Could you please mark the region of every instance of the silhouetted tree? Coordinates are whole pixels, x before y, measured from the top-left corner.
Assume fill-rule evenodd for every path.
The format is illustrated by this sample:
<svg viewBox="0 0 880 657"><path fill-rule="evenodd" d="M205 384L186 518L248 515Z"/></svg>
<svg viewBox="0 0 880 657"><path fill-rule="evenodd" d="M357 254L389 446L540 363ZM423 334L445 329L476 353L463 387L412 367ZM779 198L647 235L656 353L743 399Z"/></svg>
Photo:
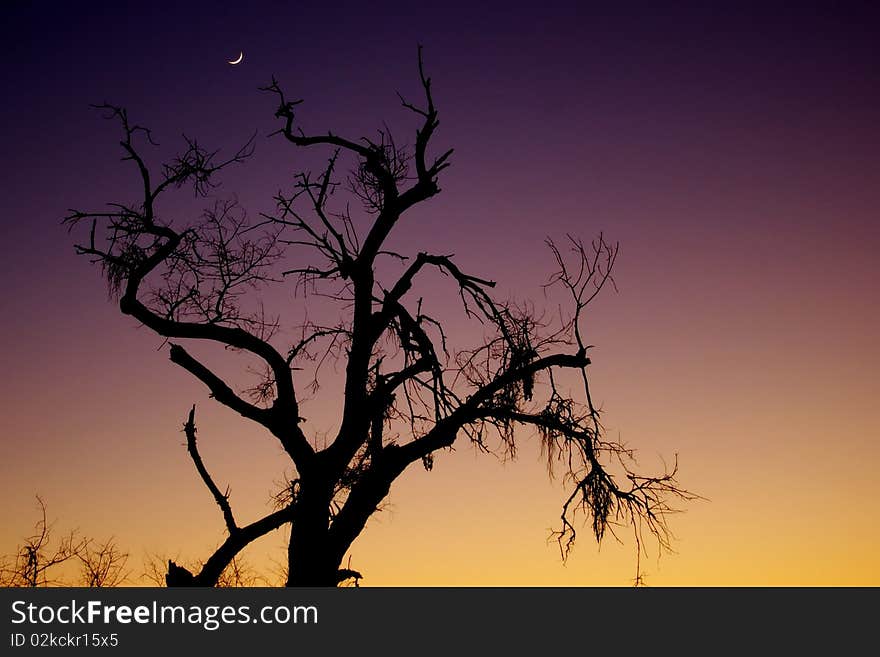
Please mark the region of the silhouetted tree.
<svg viewBox="0 0 880 657"><path fill-rule="evenodd" d="M41 496L36 496L39 514L32 534L24 539L23 545L18 546L13 556L4 558L0 571L0 584L9 587L28 587L49 586L59 584L61 580L55 574L61 565L74 558L82 547L82 543L72 531L63 535L56 542L53 535L53 524L48 522L45 503Z"/></svg>
<svg viewBox="0 0 880 657"><path fill-rule="evenodd" d="M125 568L129 555L120 549L113 538L100 542L94 539L79 536L77 531L72 530L55 539L54 524L47 521L46 503L37 495L39 517L35 524L33 533L18 546L14 554L0 559L0 587L37 587L75 585L94 587L110 587L120 585L128 575ZM74 581L64 575L64 564L74 561L79 563L79 581Z"/></svg>
<svg viewBox="0 0 880 657"><path fill-rule="evenodd" d="M130 554L121 550L116 543L113 537L103 542L90 539L85 540L76 555L80 563L80 582L83 586L96 587L113 587L118 586L124 582L131 573L126 567Z"/></svg>
<svg viewBox="0 0 880 657"><path fill-rule="evenodd" d="M166 578L168 585L214 585L245 545L280 527L290 527L287 584L331 586L361 575L339 564L402 472L415 463L431 471L436 453L465 438L484 450L514 455L519 427L531 428L539 436L551 467L563 468L572 491L563 504L556 540L566 554L576 536L575 514L584 512L598 541L617 523L631 525L638 541L646 528L665 546L670 499L691 497L676 484L676 467L654 477L634 472L630 449L605 437L588 386L589 347L580 330L586 307L609 281L619 248L600 235L591 245L569 236L566 248L547 241L557 267L547 286L563 290L570 305L556 322L536 312L531 304L502 300L493 295L494 281L463 270L451 255L423 251L409 255L389 251L388 238L403 216L439 193L438 177L450 164L451 150L428 154L439 123L430 78L426 77L418 51L422 100L418 104L399 98L419 123L411 150L398 144L386 127L373 138L349 139L332 132L306 132L296 119L301 100L290 100L275 79L264 89L278 100L279 135L297 149L328 148L330 157L320 174L298 173L289 188L275 196L275 210L252 222L234 200L215 200L197 221L175 219L159 204L174 190L188 185L198 198L212 195L217 173L252 156L252 140L226 160L189 138L182 153L156 171L148 165L140 147L153 141L148 130L131 122L126 109L104 104L108 117L121 123L123 158L133 164L141 194L134 202L113 202L101 211L71 211L65 220L70 227L86 225L88 238L76 250L100 264L121 311L168 341L169 359L203 383L216 401L269 431L290 458L294 474L278 495L276 510L244 525L234 515L229 494L215 483L197 449L194 406L184 425L189 456L224 518L228 538L193 573L171 562ZM335 303L344 319L326 324L301 317L296 341L281 344L278 318L268 316L246 293L286 278L324 303ZM458 294L465 314L479 325L485 338L474 346L452 346L441 318L433 317L413 291L429 269L441 273ZM324 445L299 412L304 389L317 390L318 370L329 358L341 361L344 371L342 407L336 436ZM239 391L177 341L212 342L258 359L265 373L254 386ZM349 204L338 199L346 192L361 205L363 219L354 220ZM341 161L352 161L349 175L338 177ZM574 373L580 392L572 396L569 375Z"/></svg>

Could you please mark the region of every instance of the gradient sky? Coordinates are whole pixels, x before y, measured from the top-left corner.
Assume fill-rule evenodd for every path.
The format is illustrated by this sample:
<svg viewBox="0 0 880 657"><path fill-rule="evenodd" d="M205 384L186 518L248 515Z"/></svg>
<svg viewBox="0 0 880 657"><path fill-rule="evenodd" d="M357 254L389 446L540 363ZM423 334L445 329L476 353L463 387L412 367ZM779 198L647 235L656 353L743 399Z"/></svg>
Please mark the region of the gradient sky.
<svg viewBox="0 0 880 657"><path fill-rule="evenodd" d="M239 517L256 518L287 464L275 442L208 399L204 388L168 361L160 340L117 312L95 268L76 256L60 220L69 207L92 208L131 195L135 178L119 158L117 129L88 106L105 100L128 107L133 119L152 128L164 153L174 152L184 132L213 147L233 149L256 131L257 156L223 180L251 210L268 209L270 196L310 159L269 135L276 101L256 90L275 74L291 95L307 98L300 115L306 126L356 136L371 135L385 121L401 135L413 125L394 93L417 96L416 45L422 42L441 120L435 148L455 147L453 166L442 174L440 195L408 218L395 238L400 249L455 252L463 268L499 281L499 293L537 299L553 265L542 239L572 233L589 240L600 231L622 245L613 290L596 300L585 326L593 351L592 384L608 430L638 449L646 470L679 453L681 483L705 497L672 520L676 553L642 561L649 585L879 585L880 307L880 157L880 20L871 2L801 6L708 3L539 3L528 9L488 3L319 3L223 3L3 2L2 196L0 202L3 242L0 340L3 345L0 552L10 552L35 521L34 493L42 494L59 526L117 539L137 564L146 552L203 559L222 536L222 519L187 458L180 429L190 404L198 403L201 452L218 481L230 483ZM566 565L547 538L566 491L548 479L536 446L525 441L516 462L500 463L467 447L437 457L435 471L411 470L350 552L367 585L628 585L635 571L632 542L595 544L585 530ZM262 567L284 555L281 535L256 544L250 558ZM318 397L307 413L331 427L337 400ZM225 64L243 50L241 66Z"/></svg>

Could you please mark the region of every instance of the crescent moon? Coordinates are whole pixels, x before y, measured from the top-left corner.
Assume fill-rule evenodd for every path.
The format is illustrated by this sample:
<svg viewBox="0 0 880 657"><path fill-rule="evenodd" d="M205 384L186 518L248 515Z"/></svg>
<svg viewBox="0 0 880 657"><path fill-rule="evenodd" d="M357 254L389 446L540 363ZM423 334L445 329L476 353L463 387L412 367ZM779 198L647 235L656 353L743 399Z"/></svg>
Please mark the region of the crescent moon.
<svg viewBox="0 0 880 657"><path fill-rule="evenodd" d="M239 52L241 53L237 59L228 61L229 64L234 65L239 64L243 59L243 52Z"/></svg>

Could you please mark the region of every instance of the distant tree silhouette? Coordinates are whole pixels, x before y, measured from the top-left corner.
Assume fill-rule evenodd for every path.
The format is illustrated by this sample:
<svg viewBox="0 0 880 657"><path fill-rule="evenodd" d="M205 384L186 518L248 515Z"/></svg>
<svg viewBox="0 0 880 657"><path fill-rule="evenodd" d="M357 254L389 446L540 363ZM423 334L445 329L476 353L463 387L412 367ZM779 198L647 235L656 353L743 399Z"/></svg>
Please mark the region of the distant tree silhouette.
<svg viewBox="0 0 880 657"><path fill-rule="evenodd" d="M0 559L0 587L38 587L74 585L93 587L110 587L120 585L127 577L126 565L129 555L120 549L113 538L101 542L91 538L82 537L74 529L62 535L56 540L54 525L47 520L46 504L41 497L36 497L40 514L33 531L16 550L14 554ZM68 562L79 562L79 580L72 580L61 572Z"/></svg>
<svg viewBox="0 0 880 657"><path fill-rule="evenodd" d="M130 574L127 566L129 554L121 550L116 543L113 537L103 542L92 540L86 540L77 554L80 565L80 582L82 586L97 587L113 587L118 586L124 582Z"/></svg>
<svg viewBox="0 0 880 657"><path fill-rule="evenodd" d="M618 523L631 526L640 542L643 530L668 545L666 518L673 500L692 497L676 483L676 466L654 477L636 473L629 448L605 437L588 383L589 350L580 325L588 305L609 282L619 249L601 235L589 245L571 236L565 246L546 242L557 266L547 286L564 291L570 307L555 321L533 309L533 305L496 298L493 280L466 272L451 255L424 251L407 255L391 251L387 240L403 216L440 193L439 176L450 164L451 148L435 156L428 154L439 123L430 80L424 72L420 48L418 66L423 99L418 104L399 98L419 123L411 149L399 145L385 127L372 138L352 140L331 132L306 132L296 119L301 100L290 100L275 79L262 90L277 98L278 134L297 149L328 148L329 159L320 174L297 173L289 189L275 195L275 210L251 221L235 200L214 198L217 173L252 156L253 140L225 160L188 137L183 152L157 170L149 166L140 148L153 140L148 130L131 122L126 109L107 104L100 106L122 126L121 149L136 173L140 195L134 202L112 202L100 211L71 210L65 222L88 229L76 250L99 264L121 311L168 341L169 359L203 383L216 401L263 428L281 444L294 472L277 497L274 511L243 525L234 514L228 490L217 486L198 451L194 406L184 424L189 457L222 514L228 537L194 572L170 562L168 585L216 585L237 554L255 539L284 526L290 528L286 585L332 586L360 578L360 572L339 568L350 546L388 494L394 481L413 463L431 471L436 454L466 439L484 451L514 456L520 427L534 430L552 468L561 468L572 489L563 503L556 539L565 555L576 537L576 513L584 513L598 541ZM294 342L281 341L278 321L255 302L258 288L287 279L321 304L335 304L343 319L323 323L302 315ZM414 292L430 269L440 273L459 296L464 312L485 335L477 345L453 346L442 318L429 315L428 304ZM316 394L321 366L331 359L341 362L344 373L342 406L335 437L325 443L299 412L304 390ZM263 367L256 385L239 389L178 342L214 343L256 359ZM197 220L174 219L160 203L182 186L214 201ZM344 194L363 210L356 221ZM351 161L349 175L337 174L343 161Z"/></svg>

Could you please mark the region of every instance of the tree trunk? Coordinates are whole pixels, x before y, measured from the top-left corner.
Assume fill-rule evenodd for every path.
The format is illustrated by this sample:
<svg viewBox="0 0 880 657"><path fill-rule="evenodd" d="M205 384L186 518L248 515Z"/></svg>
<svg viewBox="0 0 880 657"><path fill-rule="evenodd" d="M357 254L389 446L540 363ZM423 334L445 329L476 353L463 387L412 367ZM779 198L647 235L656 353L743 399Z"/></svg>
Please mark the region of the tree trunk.
<svg viewBox="0 0 880 657"><path fill-rule="evenodd" d="M337 583L337 571L341 561L335 556L337 552L331 548L329 534L329 495L322 495L302 485L296 505L288 549L288 578L285 586L335 587Z"/></svg>

